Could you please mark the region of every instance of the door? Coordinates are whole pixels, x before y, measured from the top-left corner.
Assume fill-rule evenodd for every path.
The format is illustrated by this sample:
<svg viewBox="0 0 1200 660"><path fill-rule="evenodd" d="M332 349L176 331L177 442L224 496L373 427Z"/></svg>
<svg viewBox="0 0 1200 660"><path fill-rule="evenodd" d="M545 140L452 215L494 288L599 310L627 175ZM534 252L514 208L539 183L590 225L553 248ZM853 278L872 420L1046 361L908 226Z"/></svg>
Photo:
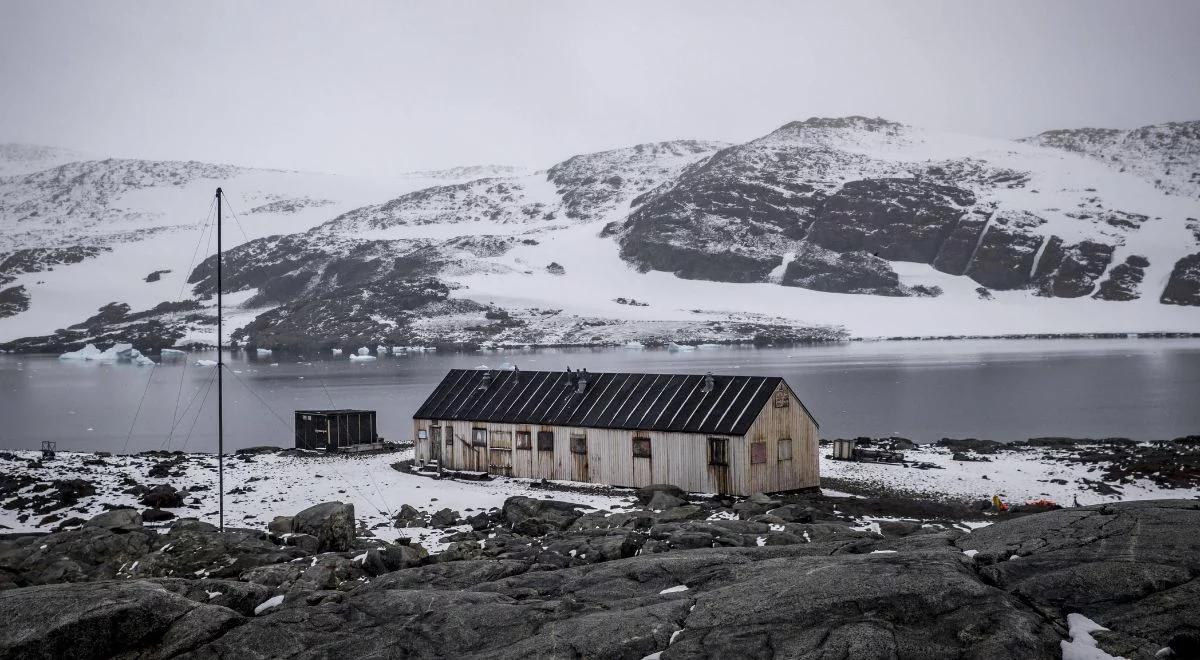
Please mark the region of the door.
<svg viewBox="0 0 1200 660"><path fill-rule="evenodd" d="M640 487L654 483L653 478L653 451L651 438L647 437L635 436L632 440L633 485Z"/></svg>
<svg viewBox="0 0 1200 660"><path fill-rule="evenodd" d="M436 461L441 465L442 445L441 428L438 426L431 426L428 431L429 435L430 459Z"/></svg>
<svg viewBox="0 0 1200 660"><path fill-rule="evenodd" d="M570 437L571 481L585 482L589 481L588 464L588 453L587 438L585 434L581 433L572 433Z"/></svg>
<svg viewBox="0 0 1200 660"><path fill-rule="evenodd" d="M513 453L512 444L512 433L508 431L494 431L489 434L488 443L487 473L505 476L512 476Z"/></svg>

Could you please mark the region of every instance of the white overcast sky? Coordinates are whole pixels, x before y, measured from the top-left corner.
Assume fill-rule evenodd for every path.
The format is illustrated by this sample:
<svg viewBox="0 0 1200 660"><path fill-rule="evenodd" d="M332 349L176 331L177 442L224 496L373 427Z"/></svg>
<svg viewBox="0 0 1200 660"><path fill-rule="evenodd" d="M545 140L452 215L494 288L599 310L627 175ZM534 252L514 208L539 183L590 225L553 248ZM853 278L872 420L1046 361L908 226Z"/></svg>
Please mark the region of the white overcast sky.
<svg viewBox="0 0 1200 660"><path fill-rule="evenodd" d="M96 155L194 159L249 165L374 174L465 164L498 163L544 167L571 154L674 138L750 139L793 119L850 114L872 115L953 131L1003 137L1078 126L1130 127L1171 120L1200 119L1200 1L973 2L572 1L244 2L0 0L0 140L71 147Z"/></svg>

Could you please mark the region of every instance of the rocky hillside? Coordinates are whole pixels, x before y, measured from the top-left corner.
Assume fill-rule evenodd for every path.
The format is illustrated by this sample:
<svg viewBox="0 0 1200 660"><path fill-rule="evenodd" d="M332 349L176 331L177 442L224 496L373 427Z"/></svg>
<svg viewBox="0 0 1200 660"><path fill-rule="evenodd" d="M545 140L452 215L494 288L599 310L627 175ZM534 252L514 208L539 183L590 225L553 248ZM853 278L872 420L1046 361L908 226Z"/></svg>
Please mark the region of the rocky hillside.
<svg viewBox="0 0 1200 660"><path fill-rule="evenodd" d="M149 313L176 342L209 342L213 284L211 219L202 218L216 183L232 196L225 229L227 287L240 340L271 347L407 342L437 337L450 344L658 341L818 339L852 336L1195 331L1200 293L1200 200L1192 189L1197 123L1166 124L1130 131L1055 131L1019 142L938 133L878 118L847 117L798 120L740 145L682 139L575 156L535 173L494 166L421 173L373 184L294 172L272 172L198 163L117 160L72 162L0 179L0 210L7 231L0 243L0 349L45 350L118 336L121 328L95 326L95 311L126 304L131 315ZM438 291L426 300L395 292ZM186 313L152 314L197 304Z"/></svg>
<svg viewBox="0 0 1200 660"><path fill-rule="evenodd" d="M1128 171L1153 182L1156 187L1172 193L1200 199L1200 121L1187 121L1145 126L1131 130L1083 128L1048 131L1021 141L1028 143L1084 154L1123 171Z"/></svg>

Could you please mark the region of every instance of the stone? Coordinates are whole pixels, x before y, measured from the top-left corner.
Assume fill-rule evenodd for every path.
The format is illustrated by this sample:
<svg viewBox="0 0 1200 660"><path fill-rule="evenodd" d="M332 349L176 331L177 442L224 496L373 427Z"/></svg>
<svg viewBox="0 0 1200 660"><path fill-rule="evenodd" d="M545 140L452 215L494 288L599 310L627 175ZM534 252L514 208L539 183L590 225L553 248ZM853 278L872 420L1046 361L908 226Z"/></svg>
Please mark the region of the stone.
<svg viewBox="0 0 1200 660"><path fill-rule="evenodd" d="M685 501L677 497L671 495L663 491L656 491L645 507L657 511L661 511L684 505Z"/></svg>
<svg viewBox="0 0 1200 660"><path fill-rule="evenodd" d="M176 518L176 516L173 512L162 509L152 508L142 512L142 519L146 522L162 522Z"/></svg>
<svg viewBox="0 0 1200 660"><path fill-rule="evenodd" d="M1160 298L1160 302L1164 304L1195 306L1200 305L1200 251L1180 258L1175 264Z"/></svg>
<svg viewBox="0 0 1200 660"><path fill-rule="evenodd" d="M431 515L429 525L436 529L444 529L458 525L462 521L457 511L448 508L444 508Z"/></svg>
<svg viewBox="0 0 1200 660"><path fill-rule="evenodd" d="M539 528L563 530L583 514L581 509L590 507L573 503L553 500L536 499L520 496L506 498L501 511L501 518L510 525L514 526L527 522L533 526Z"/></svg>
<svg viewBox="0 0 1200 660"><path fill-rule="evenodd" d="M120 581L77 584L44 585L0 592L0 617L5 623L0 628L0 656L12 658L111 658L135 654L151 645L156 658L170 657L214 640L241 622L243 618L231 609L215 605L201 604L148 581Z"/></svg>
<svg viewBox="0 0 1200 660"><path fill-rule="evenodd" d="M399 510L394 517L394 526L399 528L410 527L424 527L428 525L428 515L413 507L407 504L402 504Z"/></svg>
<svg viewBox="0 0 1200 660"><path fill-rule="evenodd" d="M295 515L294 528L297 533L310 534L318 538L320 551L347 551L352 548L356 535L356 527L353 504L334 502L327 502L307 508Z"/></svg>
<svg viewBox="0 0 1200 660"><path fill-rule="evenodd" d="M183 494L178 491L172 486L168 484L160 484L152 487L142 496L139 502L145 506L157 508L176 508L184 506Z"/></svg>
<svg viewBox="0 0 1200 660"><path fill-rule="evenodd" d="M295 530L295 520L293 516L275 516L268 524L267 529L269 534L280 537L286 534L292 534Z"/></svg>
<svg viewBox="0 0 1200 660"><path fill-rule="evenodd" d="M106 529L116 532L125 532L142 528L143 518L134 508L120 508L104 512L88 520L84 525Z"/></svg>
<svg viewBox="0 0 1200 660"><path fill-rule="evenodd" d="M638 489L637 496L637 501L643 505L649 504L656 493L661 492L665 493L673 497L686 501L687 495L685 491L679 487L671 484L651 484Z"/></svg>

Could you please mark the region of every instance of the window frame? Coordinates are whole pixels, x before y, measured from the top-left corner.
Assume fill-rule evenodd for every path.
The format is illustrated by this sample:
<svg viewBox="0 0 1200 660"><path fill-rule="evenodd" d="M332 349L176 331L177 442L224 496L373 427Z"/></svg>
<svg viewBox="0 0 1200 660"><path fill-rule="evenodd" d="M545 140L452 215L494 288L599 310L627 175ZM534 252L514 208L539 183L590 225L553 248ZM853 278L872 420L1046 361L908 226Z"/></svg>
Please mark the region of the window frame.
<svg viewBox="0 0 1200 660"><path fill-rule="evenodd" d="M571 433L569 437L570 441L570 453L578 455L586 455L588 452L587 437L585 433Z"/></svg>
<svg viewBox="0 0 1200 660"><path fill-rule="evenodd" d="M729 443L729 438L710 436L708 438L708 465L719 466L729 466L729 461L728 451Z"/></svg>
<svg viewBox="0 0 1200 660"><path fill-rule="evenodd" d="M632 456L635 458L643 458L652 459L652 439L647 436L632 436ZM639 452L639 446L643 448Z"/></svg>
<svg viewBox="0 0 1200 660"><path fill-rule="evenodd" d="M530 431L516 431L514 434L515 449L520 450L532 450L532 435Z"/></svg>
<svg viewBox="0 0 1200 660"><path fill-rule="evenodd" d="M488 434L488 445L489 449L512 450L512 433L508 431L493 431Z"/></svg>
<svg viewBox="0 0 1200 660"><path fill-rule="evenodd" d="M486 447L488 438L488 429L485 427L472 427L471 432L471 445L477 447Z"/></svg>
<svg viewBox="0 0 1200 660"><path fill-rule="evenodd" d="M765 440L750 442L750 460L751 464L763 464L767 463L767 444Z"/></svg>
<svg viewBox="0 0 1200 660"><path fill-rule="evenodd" d="M777 442L777 462L792 460L794 455L794 444L792 438L780 438ZM786 456L784 456L784 447L787 446Z"/></svg>
<svg viewBox="0 0 1200 660"><path fill-rule="evenodd" d="M553 452L555 447L555 439L553 431L539 431L537 434L537 450Z"/></svg>

